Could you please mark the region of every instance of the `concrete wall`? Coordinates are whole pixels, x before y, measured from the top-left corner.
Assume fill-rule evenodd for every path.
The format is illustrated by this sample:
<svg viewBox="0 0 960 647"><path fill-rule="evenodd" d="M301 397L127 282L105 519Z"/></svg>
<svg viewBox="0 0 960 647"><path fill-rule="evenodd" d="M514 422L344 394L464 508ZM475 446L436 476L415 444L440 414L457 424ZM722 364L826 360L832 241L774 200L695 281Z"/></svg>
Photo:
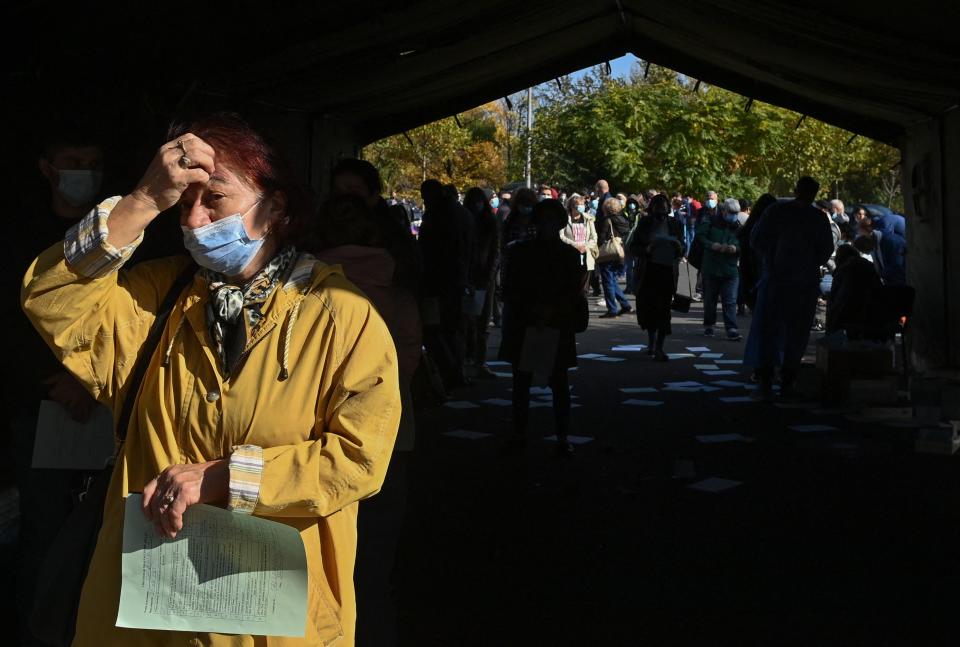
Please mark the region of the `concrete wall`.
<svg viewBox="0 0 960 647"><path fill-rule="evenodd" d="M912 126L907 131L903 147L903 172L907 225L908 253L907 260L908 282L917 289L915 312L910 325L913 362L919 374L929 374L960 369L960 111L955 110Z"/></svg>

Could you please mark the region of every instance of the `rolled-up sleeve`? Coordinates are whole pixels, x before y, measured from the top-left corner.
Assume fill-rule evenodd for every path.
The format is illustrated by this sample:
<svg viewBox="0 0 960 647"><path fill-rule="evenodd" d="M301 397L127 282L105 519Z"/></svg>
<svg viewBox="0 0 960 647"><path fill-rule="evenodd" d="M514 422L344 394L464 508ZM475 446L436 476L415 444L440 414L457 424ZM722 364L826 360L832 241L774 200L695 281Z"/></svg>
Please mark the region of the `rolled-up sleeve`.
<svg viewBox="0 0 960 647"><path fill-rule="evenodd" d="M123 196L114 196L101 202L79 222L67 231L63 244L64 256L69 265L77 274L92 279L104 277L119 270L132 255L143 239L143 233L133 242L119 249L108 243L109 228L108 223L110 213Z"/></svg>

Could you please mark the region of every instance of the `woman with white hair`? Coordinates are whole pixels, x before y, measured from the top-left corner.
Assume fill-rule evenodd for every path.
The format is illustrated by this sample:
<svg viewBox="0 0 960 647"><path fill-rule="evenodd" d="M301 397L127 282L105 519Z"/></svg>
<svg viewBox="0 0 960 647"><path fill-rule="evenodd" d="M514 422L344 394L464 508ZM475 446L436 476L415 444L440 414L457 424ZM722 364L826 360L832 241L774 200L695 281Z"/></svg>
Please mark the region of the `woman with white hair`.
<svg viewBox="0 0 960 647"><path fill-rule="evenodd" d="M595 218L586 212L586 207L584 198L575 192L565 203L568 220L566 227L559 232L561 240L575 248L580 254L581 265L585 268L588 278L595 268L595 261L599 251L597 243L597 234L594 222Z"/></svg>
<svg viewBox="0 0 960 647"><path fill-rule="evenodd" d="M726 331L726 338L731 341L738 341L742 339L737 327L737 297L738 293L740 244L736 233L740 226L737 217L740 211L740 203L735 199L729 198L718 208L718 218L711 218L700 223L696 235L705 250L700 271L703 285L704 327L704 335L710 337L714 335L714 326L716 322L716 309L718 298L722 301L723 318Z"/></svg>

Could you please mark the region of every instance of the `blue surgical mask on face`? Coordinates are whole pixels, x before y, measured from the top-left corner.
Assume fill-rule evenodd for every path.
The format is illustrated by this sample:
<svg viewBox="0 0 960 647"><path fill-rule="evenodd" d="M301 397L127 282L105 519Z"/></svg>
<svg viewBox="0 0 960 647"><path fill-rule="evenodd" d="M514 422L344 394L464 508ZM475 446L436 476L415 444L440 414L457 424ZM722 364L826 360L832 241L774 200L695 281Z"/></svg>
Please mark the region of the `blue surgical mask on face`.
<svg viewBox="0 0 960 647"><path fill-rule="evenodd" d="M707 203L708 208L712 208L710 209L716 208L718 203L716 199L709 199L708 198Z"/></svg>
<svg viewBox="0 0 960 647"><path fill-rule="evenodd" d="M598 199L592 199L591 202L591 206L594 210L598 209L599 205L599 203Z"/></svg>
<svg viewBox="0 0 960 647"><path fill-rule="evenodd" d="M250 240L243 222L244 214L238 213L194 229L182 227L185 248L189 251L195 262L200 266L229 277L239 275L249 264L260 250L266 237L256 240Z"/></svg>
<svg viewBox="0 0 960 647"><path fill-rule="evenodd" d="M584 214L586 210L585 205L581 204L577 204L579 205L576 205L577 212L581 214Z"/></svg>
<svg viewBox="0 0 960 647"><path fill-rule="evenodd" d="M500 202L498 197L493 197L490 201L491 207L496 210L499 206Z"/></svg>
<svg viewBox="0 0 960 647"><path fill-rule="evenodd" d="M72 205L77 207L89 205L97 198L102 182L102 172L91 170L58 170L58 183L57 190L66 201Z"/></svg>
<svg viewBox="0 0 960 647"><path fill-rule="evenodd" d="M727 213L729 214L725 214L724 218L728 223L732 224L738 221L738 214L732 213Z"/></svg>

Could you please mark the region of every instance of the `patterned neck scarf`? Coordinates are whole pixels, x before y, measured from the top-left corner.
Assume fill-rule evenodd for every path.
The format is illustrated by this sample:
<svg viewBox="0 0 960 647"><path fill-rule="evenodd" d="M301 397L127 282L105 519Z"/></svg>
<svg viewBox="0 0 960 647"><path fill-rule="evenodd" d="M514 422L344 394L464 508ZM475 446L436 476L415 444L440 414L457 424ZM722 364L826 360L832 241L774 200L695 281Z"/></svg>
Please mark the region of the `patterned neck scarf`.
<svg viewBox="0 0 960 647"><path fill-rule="evenodd" d="M206 311L207 324L216 349L224 379L228 379L235 370L248 340L264 317L262 307L278 284L287 277L296 256L296 248L289 246L278 252L257 274L241 287L227 283L226 276L203 268L199 274L207 282L210 295Z"/></svg>

